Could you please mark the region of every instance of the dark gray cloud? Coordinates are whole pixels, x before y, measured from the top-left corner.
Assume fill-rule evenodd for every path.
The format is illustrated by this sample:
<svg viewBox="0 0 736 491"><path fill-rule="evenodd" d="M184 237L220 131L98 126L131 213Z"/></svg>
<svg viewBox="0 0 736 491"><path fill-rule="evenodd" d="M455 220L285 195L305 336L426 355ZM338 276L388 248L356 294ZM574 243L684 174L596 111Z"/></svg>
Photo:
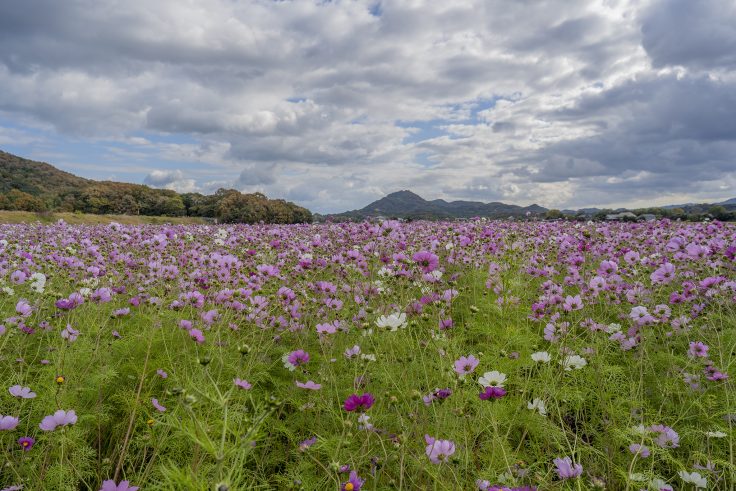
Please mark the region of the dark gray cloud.
<svg viewBox="0 0 736 491"><path fill-rule="evenodd" d="M114 161L157 170L126 172L151 185L186 190L233 187L296 200L321 212L357 208L387 192L407 187L429 198L493 200L563 206L622 204L638 199L645 191L689 199L726 198L736 178L733 159L736 134L736 5L730 0L557 0L548 2L491 0L384 0L376 16L373 0L343 2L231 0L177 1L28 0L0 3L0 119L0 143L11 135L32 152L46 130L58 141L83 142L115 141Z"/></svg>
<svg viewBox="0 0 736 491"><path fill-rule="evenodd" d="M699 70L733 70L736 66L736 2L725 0L657 0L645 13L642 25L642 44L655 67L681 66Z"/></svg>

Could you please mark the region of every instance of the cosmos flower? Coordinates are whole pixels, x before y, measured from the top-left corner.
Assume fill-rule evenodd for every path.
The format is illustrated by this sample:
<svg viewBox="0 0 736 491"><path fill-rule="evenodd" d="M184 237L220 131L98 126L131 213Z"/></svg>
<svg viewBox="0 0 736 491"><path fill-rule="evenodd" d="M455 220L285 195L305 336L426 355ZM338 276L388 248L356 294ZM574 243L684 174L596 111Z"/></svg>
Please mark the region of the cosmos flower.
<svg viewBox="0 0 736 491"><path fill-rule="evenodd" d="M253 387L252 386L247 380L243 380L239 378L235 378L234 380L234 384L238 387L244 390L249 390Z"/></svg>
<svg viewBox="0 0 736 491"><path fill-rule="evenodd" d="M372 394L368 393L365 393L361 395L354 394L350 395L344 402L343 406L346 411L350 412L358 410L362 412L367 410L373 405L375 400Z"/></svg>
<svg viewBox="0 0 736 491"><path fill-rule="evenodd" d="M67 411L63 410L57 410L53 415L45 416L39 426L40 429L44 431L52 431L61 426L65 426L75 424L77 421L77 416L74 410Z"/></svg>
<svg viewBox="0 0 736 491"><path fill-rule="evenodd" d="M439 267L439 258L434 254L428 251L421 251L414 254L411 258L414 260L424 273L430 273Z"/></svg>
<svg viewBox="0 0 736 491"><path fill-rule="evenodd" d="M310 380L307 380L309 381L303 383L298 381L295 382L296 386L300 388L311 390L316 390L314 391L321 389L322 385L314 382Z"/></svg>
<svg viewBox="0 0 736 491"><path fill-rule="evenodd" d="M24 452L30 451L35 443L35 441L32 437L24 436L25 437L20 437L17 441L21 448Z"/></svg>
<svg viewBox="0 0 736 491"><path fill-rule="evenodd" d="M112 480L105 480L102 484L102 486L99 491L136 491L140 488L137 486L130 486L130 481L124 480L117 484Z"/></svg>
<svg viewBox="0 0 736 491"><path fill-rule="evenodd" d="M529 410L536 410L541 416L546 416L546 407L544 401L538 398L534 398L534 399L526 405Z"/></svg>
<svg viewBox="0 0 736 491"><path fill-rule="evenodd" d="M72 342L76 341L79 335L79 331L74 329L71 325L67 324L66 328L61 332L61 337L65 339L71 343Z"/></svg>
<svg viewBox="0 0 736 491"><path fill-rule="evenodd" d="M406 314L402 312L401 313L393 313L387 316L380 316L376 321L376 326L380 328L386 328L392 331L396 331L400 328L405 328L407 324L406 319Z"/></svg>
<svg viewBox="0 0 736 491"><path fill-rule="evenodd" d="M505 396L507 392L504 388L495 386L486 386L482 392L480 393L479 398L482 400L499 399Z"/></svg>
<svg viewBox="0 0 736 491"><path fill-rule="evenodd" d="M462 377L463 376L473 372L479 364L479 360L472 355L466 356L462 356L454 362L454 369L456 373Z"/></svg>
<svg viewBox="0 0 736 491"><path fill-rule="evenodd" d="M447 440L437 440L429 435L425 435L426 449L426 454L432 463L439 464L448 461L450 457L454 454L456 450L454 442Z"/></svg>
<svg viewBox="0 0 736 491"><path fill-rule="evenodd" d="M354 345L354 346L345 350L344 355L347 359L351 359L355 358L361 353L361 349L359 345Z"/></svg>
<svg viewBox="0 0 736 491"><path fill-rule="evenodd" d="M555 458L553 461L556 467L556 471L560 479L566 479L575 478L581 475L583 470L582 465L578 464L573 464L572 459L567 456L563 458Z"/></svg>
<svg viewBox="0 0 736 491"><path fill-rule="evenodd" d="M162 406L156 398L152 398L151 401L152 404L156 410L160 412L164 412L166 411L166 407Z"/></svg>
<svg viewBox="0 0 736 491"><path fill-rule="evenodd" d="M348 481L342 484L341 491L359 491L366 480L360 479L356 471L351 471L349 475Z"/></svg>
<svg viewBox="0 0 736 491"><path fill-rule="evenodd" d="M686 483L693 484L696 489L703 488L707 488L707 479L697 472L689 473L685 471L679 471L678 474L682 480Z"/></svg>
<svg viewBox="0 0 736 491"><path fill-rule="evenodd" d="M281 358L285 368L289 369L290 371L294 371L298 367L304 365L308 362L310 358L309 354L305 351L300 349L287 353Z"/></svg>
<svg viewBox="0 0 736 491"><path fill-rule="evenodd" d="M9 431L15 429L19 423L19 419L17 417L0 415L0 431Z"/></svg>
<svg viewBox="0 0 736 491"><path fill-rule="evenodd" d="M31 391L30 387L23 387L20 385L14 385L9 388L9 393L15 397L25 399L31 399L36 397L37 395L36 393Z"/></svg>
<svg viewBox="0 0 736 491"><path fill-rule="evenodd" d="M188 331L191 338L199 344L200 344L204 343L205 339L205 338L201 330L194 328L193 328Z"/></svg>
<svg viewBox="0 0 736 491"><path fill-rule="evenodd" d="M587 365L587 361L582 357L578 355L569 355L564 358L561 362L565 371L570 371L573 369L581 369Z"/></svg>
<svg viewBox="0 0 736 491"><path fill-rule="evenodd" d="M690 342L689 345L688 355L692 358L699 357L704 358L708 358L708 353L709 347L701 342Z"/></svg>
<svg viewBox="0 0 736 491"><path fill-rule="evenodd" d="M539 363L548 363L551 361L551 357L549 353L545 351L540 351L542 352L536 352L531 354L531 359L536 362Z"/></svg>
<svg viewBox="0 0 736 491"><path fill-rule="evenodd" d="M650 453L649 448L643 445L636 443L632 443L628 448L631 453L640 456L641 458L645 458L649 457Z"/></svg>
<svg viewBox="0 0 736 491"><path fill-rule="evenodd" d="M495 370L493 371L486 372L478 379L478 383L483 387L503 387L505 382L507 378L506 374L505 374Z"/></svg>
<svg viewBox="0 0 736 491"><path fill-rule="evenodd" d="M314 436L310 438L301 442L299 445L298 449L300 452L304 452L312 446L317 440L317 438L318 437Z"/></svg>

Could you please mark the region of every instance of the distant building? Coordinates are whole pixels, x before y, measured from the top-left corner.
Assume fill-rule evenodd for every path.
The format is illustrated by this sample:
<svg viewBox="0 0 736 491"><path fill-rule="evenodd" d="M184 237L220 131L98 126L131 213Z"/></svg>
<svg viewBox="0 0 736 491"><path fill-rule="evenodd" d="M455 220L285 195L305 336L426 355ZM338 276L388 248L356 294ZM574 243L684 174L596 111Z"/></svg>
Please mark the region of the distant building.
<svg viewBox="0 0 736 491"><path fill-rule="evenodd" d="M622 213L607 214L605 218L608 221L617 221L636 220L637 216L631 212L620 212Z"/></svg>
<svg viewBox="0 0 736 491"><path fill-rule="evenodd" d="M642 214L638 216L638 220L649 221L654 221L657 219L656 215L646 213L648 214Z"/></svg>

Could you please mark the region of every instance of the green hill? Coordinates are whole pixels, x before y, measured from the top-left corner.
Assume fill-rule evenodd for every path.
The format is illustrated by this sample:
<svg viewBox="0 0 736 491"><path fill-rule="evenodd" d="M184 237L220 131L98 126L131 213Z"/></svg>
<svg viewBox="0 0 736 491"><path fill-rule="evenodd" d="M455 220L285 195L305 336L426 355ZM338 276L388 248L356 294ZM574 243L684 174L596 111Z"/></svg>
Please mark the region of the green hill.
<svg viewBox="0 0 736 491"><path fill-rule="evenodd" d="M181 217L186 216L214 218L221 222L236 223L294 223L309 222L313 219L310 211L293 203L282 200L272 200L259 193L245 194L233 189L221 189L212 195L193 193L180 194L172 190L152 188L146 185L85 179L60 170L46 163L33 161L0 151L0 210L43 212L79 212L83 213Z"/></svg>

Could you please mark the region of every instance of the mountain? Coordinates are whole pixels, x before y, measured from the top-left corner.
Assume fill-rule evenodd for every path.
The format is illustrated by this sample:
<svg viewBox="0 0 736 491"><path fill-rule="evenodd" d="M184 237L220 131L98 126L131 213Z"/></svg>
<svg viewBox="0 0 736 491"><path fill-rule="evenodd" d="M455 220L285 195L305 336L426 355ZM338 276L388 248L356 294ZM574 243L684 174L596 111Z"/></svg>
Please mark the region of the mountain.
<svg viewBox="0 0 736 491"><path fill-rule="evenodd" d="M360 220L366 218L378 216L417 219L444 219L480 217L497 218L506 218L510 216L524 216L528 213L535 214L544 214L547 209L535 204L525 207L497 202L486 203L473 201L447 201L440 199L428 201L408 190L402 190L390 194L372 203L361 209L327 216L337 219L347 219Z"/></svg>
<svg viewBox="0 0 736 491"><path fill-rule="evenodd" d="M180 194L172 190L152 188L146 185L85 179L60 170L47 163L30 160L0 151L0 209L40 212L47 211L61 211L100 214L118 214L160 216L193 216L206 217L229 223L298 223L312 221L312 215L309 210L286 201L269 199L261 193L244 194L232 189L219 189L213 196L194 193Z"/></svg>
<svg viewBox="0 0 736 491"><path fill-rule="evenodd" d="M716 204L720 205L736 205L736 198L732 198L725 201L723 201L719 203Z"/></svg>

